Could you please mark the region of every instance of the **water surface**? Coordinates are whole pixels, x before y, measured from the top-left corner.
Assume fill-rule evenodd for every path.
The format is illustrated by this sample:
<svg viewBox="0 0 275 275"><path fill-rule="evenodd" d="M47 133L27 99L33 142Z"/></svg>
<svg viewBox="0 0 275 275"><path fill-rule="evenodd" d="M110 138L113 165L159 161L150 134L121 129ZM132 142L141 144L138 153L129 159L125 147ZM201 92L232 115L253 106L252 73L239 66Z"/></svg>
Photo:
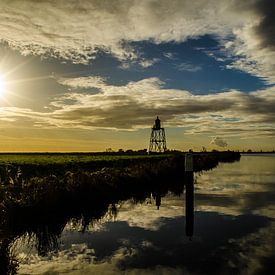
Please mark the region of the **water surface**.
<svg viewBox="0 0 275 275"><path fill-rule="evenodd" d="M12 247L13 251L20 263L19 274L180 274L271 274L275 267L275 222L275 155L242 155L240 162L228 163L223 163L213 170L194 174L194 185L190 184L183 185L184 191L180 196L170 192L164 194L157 190L144 200L137 200L133 199L110 205L107 211L103 211L100 219L86 220L84 214L82 219L72 218L65 219L63 224L48 224L49 231L54 232L53 228L62 228L62 233L48 234L44 229L32 236L29 232L17 239ZM95 209L87 209L88 212Z"/></svg>

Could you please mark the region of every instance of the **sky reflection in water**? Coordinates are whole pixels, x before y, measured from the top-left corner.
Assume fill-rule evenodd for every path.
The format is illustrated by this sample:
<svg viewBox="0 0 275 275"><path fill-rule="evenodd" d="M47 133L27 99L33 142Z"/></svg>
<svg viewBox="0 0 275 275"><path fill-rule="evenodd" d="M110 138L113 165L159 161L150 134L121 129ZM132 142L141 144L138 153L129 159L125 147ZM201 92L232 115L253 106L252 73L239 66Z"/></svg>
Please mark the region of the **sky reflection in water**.
<svg viewBox="0 0 275 275"><path fill-rule="evenodd" d="M161 199L161 205L158 211L153 198L149 198L143 203L136 204L132 201L126 201L116 205L118 213L109 212L100 221L89 225L85 232L81 232L81 221L69 221L66 226L60 238L60 249L45 256L38 256L36 250L26 242L22 249L23 237L17 241L13 248L19 253L20 265L19 274L57 274L61 273L72 274L120 274L124 272L128 274L179 274L188 273L231 274L235 273L248 274L264 274L270 272L274 266L275 253L274 249L275 225L274 221L275 211L275 156L249 156L243 155L240 162L220 164L216 169L195 175L194 228L194 234L191 240L185 234L185 195L177 196L168 194Z"/></svg>

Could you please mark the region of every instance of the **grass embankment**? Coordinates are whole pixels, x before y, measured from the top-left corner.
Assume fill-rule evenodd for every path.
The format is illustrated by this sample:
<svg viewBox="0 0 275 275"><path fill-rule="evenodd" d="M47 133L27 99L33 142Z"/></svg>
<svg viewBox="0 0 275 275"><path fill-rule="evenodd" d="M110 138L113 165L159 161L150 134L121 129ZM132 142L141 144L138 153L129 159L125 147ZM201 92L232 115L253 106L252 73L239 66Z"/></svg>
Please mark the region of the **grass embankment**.
<svg viewBox="0 0 275 275"><path fill-rule="evenodd" d="M33 205L42 202L46 199L47 203L51 201L59 200L65 193L72 193L73 197L78 191L83 192L101 193L107 196L115 192L130 193L131 189L135 190L136 186L141 187L144 183L148 186L154 186L155 182L159 183L165 180L169 181L180 173L183 175L184 169L184 154L172 155L91 155L80 154L78 155L60 154L43 154L37 155L33 154L23 155L10 155L11 159L6 155L2 155L2 165L0 165L0 199L6 207L13 205ZM240 154L232 152L221 152L217 153L200 153L194 154L194 171L199 171L211 169L218 165L219 161L233 161L239 159ZM76 157L79 161L73 161Z"/></svg>
<svg viewBox="0 0 275 275"><path fill-rule="evenodd" d="M80 164L97 162L112 162L122 160L147 159L167 157L167 155L161 154L154 154L150 155L144 154L134 154L130 155L124 154L120 154L112 153L114 154L106 153L0 153L0 165L57 165L64 164L62 165L71 164L75 165Z"/></svg>
<svg viewBox="0 0 275 275"><path fill-rule="evenodd" d="M170 156L166 154L151 155L143 154L136 154L130 155L113 153L109 154L105 153L24 153L16 154L10 153L12 154L0 154L0 176L2 181L8 177L15 178L19 171L23 178L28 178L36 176L41 177L51 175L62 176L66 171L76 172L80 170L90 172L99 170L105 167L119 168L133 165L144 161L147 162L155 162Z"/></svg>

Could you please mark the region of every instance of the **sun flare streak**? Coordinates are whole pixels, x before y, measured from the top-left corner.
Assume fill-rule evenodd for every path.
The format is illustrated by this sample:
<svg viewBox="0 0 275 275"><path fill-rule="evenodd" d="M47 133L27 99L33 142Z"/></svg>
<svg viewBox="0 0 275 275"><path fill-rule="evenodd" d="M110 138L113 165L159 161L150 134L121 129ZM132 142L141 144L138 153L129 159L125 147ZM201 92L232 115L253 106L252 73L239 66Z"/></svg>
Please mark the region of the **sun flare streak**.
<svg viewBox="0 0 275 275"><path fill-rule="evenodd" d="M5 82L2 76L0 76L0 97L3 97L5 93L6 87Z"/></svg>

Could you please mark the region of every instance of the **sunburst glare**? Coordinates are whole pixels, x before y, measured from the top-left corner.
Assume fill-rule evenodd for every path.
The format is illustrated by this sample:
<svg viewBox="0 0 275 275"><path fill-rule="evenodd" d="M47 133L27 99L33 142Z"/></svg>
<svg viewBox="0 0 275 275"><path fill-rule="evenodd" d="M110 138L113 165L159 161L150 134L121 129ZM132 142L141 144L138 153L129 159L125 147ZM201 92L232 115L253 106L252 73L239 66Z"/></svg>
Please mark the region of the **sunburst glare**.
<svg viewBox="0 0 275 275"><path fill-rule="evenodd" d="M5 93L6 88L5 81L3 77L4 76L0 76L0 97L3 97Z"/></svg>

